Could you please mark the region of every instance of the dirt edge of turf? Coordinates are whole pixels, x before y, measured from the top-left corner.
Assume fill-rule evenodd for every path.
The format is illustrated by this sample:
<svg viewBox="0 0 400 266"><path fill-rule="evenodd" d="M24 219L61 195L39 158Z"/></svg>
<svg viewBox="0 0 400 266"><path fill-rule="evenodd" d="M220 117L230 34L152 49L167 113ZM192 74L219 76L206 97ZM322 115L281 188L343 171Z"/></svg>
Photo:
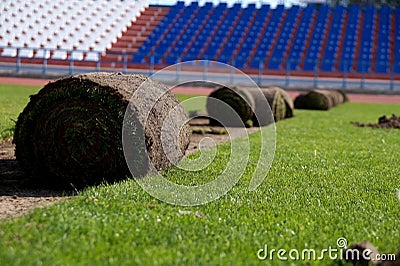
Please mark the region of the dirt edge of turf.
<svg viewBox="0 0 400 266"><path fill-rule="evenodd" d="M360 127L367 127L378 128L397 129L395 128L400 129L400 117L395 115L396 114L392 114L392 116L388 118L385 115L378 118L378 123L368 123L354 122L350 122L354 125Z"/></svg>
<svg viewBox="0 0 400 266"><path fill-rule="evenodd" d="M44 207L59 201L66 200L76 195L76 191L72 190L67 191L48 188L36 187L29 182L24 173L19 166L14 154L15 146L12 142L12 137L0 142L0 221L6 219L13 219L31 211L36 208ZM231 139L228 134L223 134L224 128L216 126L209 126L208 119L203 119L194 119L190 122L191 128L194 132L190 138L190 142L185 154L191 154L199 150L199 144L203 138L212 138L216 144L227 142ZM260 128L254 127L247 129L247 133L251 133L256 132ZM212 146L213 142L205 142ZM201 146L204 147L204 141Z"/></svg>

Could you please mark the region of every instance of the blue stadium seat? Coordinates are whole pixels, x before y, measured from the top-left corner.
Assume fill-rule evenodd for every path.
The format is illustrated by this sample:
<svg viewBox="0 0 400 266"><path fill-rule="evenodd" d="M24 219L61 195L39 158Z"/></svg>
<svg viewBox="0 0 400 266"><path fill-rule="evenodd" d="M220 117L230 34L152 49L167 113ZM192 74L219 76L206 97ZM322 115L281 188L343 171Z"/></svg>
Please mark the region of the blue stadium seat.
<svg viewBox="0 0 400 266"><path fill-rule="evenodd" d="M257 8L255 4L250 4L244 7L238 2L229 8L226 3L220 3L214 7L210 1L201 6L196 1L186 6L182 2L178 2L157 26L132 58L133 62L143 62L151 52L157 54L155 60L173 64L178 60L211 59L233 64L234 66L258 68L261 62L267 68L279 70L283 69L314 71L318 68L322 71L368 72L387 73L400 71L400 66L394 62L400 62L400 23L391 23L392 19L400 22L400 7L392 10L388 5L378 9L372 5L367 5L362 9L360 5L352 4L347 7L338 5L333 7L323 4L318 6L311 4L302 7L294 5L289 8L279 5L274 9L264 4ZM391 37L393 31L395 38Z"/></svg>

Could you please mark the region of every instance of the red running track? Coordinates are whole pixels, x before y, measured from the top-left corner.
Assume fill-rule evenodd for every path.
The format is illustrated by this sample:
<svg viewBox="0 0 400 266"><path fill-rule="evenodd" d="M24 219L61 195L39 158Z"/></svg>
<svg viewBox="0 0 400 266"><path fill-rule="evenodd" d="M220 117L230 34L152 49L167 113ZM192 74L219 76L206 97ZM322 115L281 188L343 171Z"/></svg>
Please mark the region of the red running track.
<svg viewBox="0 0 400 266"><path fill-rule="evenodd" d="M400 95L394 95L372 94L353 94L349 93L351 94L347 94L351 102L372 103L383 103L400 104ZM4 77L0 77L0 84L28 85L43 86L53 80L47 79L38 79L26 78ZM172 90L174 93L185 94L203 95L207 95L213 90L212 88L196 87L177 87ZM288 91L289 95L294 98L301 92L295 91Z"/></svg>
<svg viewBox="0 0 400 266"><path fill-rule="evenodd" d="M381 103L400 104L400 95L389 95L369 94L351 94L347 94L348 98L349 98L350 102L367 103ZM174 93L184 94L188 94L207 95L213 90L212 88L192 87L177 87L173 89ZM288 91L288 93L293 99L297 97L301 92L297 91Z"/></svg>

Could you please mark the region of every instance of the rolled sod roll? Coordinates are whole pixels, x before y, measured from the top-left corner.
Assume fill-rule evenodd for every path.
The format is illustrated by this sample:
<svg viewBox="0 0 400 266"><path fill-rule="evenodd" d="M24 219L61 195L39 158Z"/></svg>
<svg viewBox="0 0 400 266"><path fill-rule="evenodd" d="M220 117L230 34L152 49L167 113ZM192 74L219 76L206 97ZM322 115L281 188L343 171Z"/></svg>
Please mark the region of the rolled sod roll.
<svg viewBox="0 0 400 266"><path fill-rule="evenodd" d="M220 125L223 121L226 126L239 126L250 122L253 115L253 108L255 108L255 103L253 98L251 94L247 91L236 87L230 88L222 86L217 88L209 94L206 105L207 111L210 118L210 125ZM240 117L241 121L239 121L230 115L230 110L221 102L225 103L233 109L237 114ZM209 98L217 99L218 101L213 100Z"/></svg>
<svg viewBox="0 0 400 266"><path fill-rule="evenodd" d="M263 88L262 91L269 104L276 122L284 119L286 115L286 106L285 101L282 94L280 89L275 88Z"/></svg>
<svg viewBox="0 0 400 266"><path fill-rule="evenodd" d="M240 91L245 91L250 94L255 104L254 111L252 118L253 124L256 126L265 126L275 121L283 120L285 118L286 108L285 102L280 91L275 88L264 88L260 89L250 88L240 88Z"/></svg>
<svg viewBox="0 0 400 266"><path fill-rule="evenodd" d="M283 99L278 90L270 89L265 89L249 88L241 87L237 89L243 94L247 93L254 103L252 110L253 112L251 118L253 126L265 126L271 124L272 122L284 119L285 105Z"/></svg>
<svg viewBox="0 0 400 266"><path fill-rule="evenodd" d="M145 142L146 151L130 147L132 152L136 154L137 161L135 173L148 174L150 162L157 169L163 169L171 165L164 152L161 140L161 131L164 121L170 110L179 103L175 96L171 93L165 85L154 81L142 75L126 75L118 73L88 73L60 79L48 84L35 95L31 96L30 101L18 118L15 129L14 139L16 157L21 166L33 180L42 181L51 184L72 184L76 186L97 184L105 180L110 181L120 180L130 175L123 149L122 136L122 129L125 122L124 118L128 105L133 109L135 130L132 134L143 132L144 139L136 139L131 142ZM142 107L149 104L154 95L142 98L138 101L129 103L135 91L144 83L153 94L163 95L152 108L145 125L138 120L143 114ZM179 160L189 143L190 129L188 124L174 126L179 129L179 147L174 158ZM177 116L175 121L186 121L187 117L182 107L178 106L173 113ZM147 153L150 160L143 154ZM176 133L175 128L171 133Z"/></svg>
<svg viewBox="0 0 400 266"><path fill-rule="evenodd" d="M343 99L343 104L345 102L349 102L349 99L346 93L344 92L346 91L340 90L335 90L338 92L342 95Z"/></svg>
<svg viewBox="0 0 400 266"><path fill-rule="evenodd" d="M336 90L314 90L297 96L294 102L295 109L325 110L328 110L334 107L347 101L347 98L343 92Z"/></svg>
<svg viewBox="0 0 400 266"><path fill-rule="evenodd" d="M273 90L278 90L284 100L286 108L285 117L285 118L289 118L294 116L294 104L293 100L287 92L283 89L279 87L270 87L266 89Z"/></svg>
<svg viewBox="0 0 400 266"><path fill-rule="evenodd" d="M343 103L345 100L344 95L340 92L337 90L332 90L328 91L330 96L332 100L332 107L334 107L338 105Z"/></svg>
<svg viewBox="0 0 400 266"><path fill-rule="evenodd" d="M265 126L275 121L284 119L286 110L285 102L279 90L273 89L263 89L261 90L253 88L237 87L233 87L232 89L225 87L221 87L214 90L209 96L207 102L207 109L209 116L217 118L227 121L226 126L239 126L242 124L260 126ZM209 98L215 98L225 103L233 109L238 114L241 119L241 123L233 122L235 120L227 118L229 111L224 105L219 102L213 101ZM210 119L210 124L219 124L216 119Z"/></svg>

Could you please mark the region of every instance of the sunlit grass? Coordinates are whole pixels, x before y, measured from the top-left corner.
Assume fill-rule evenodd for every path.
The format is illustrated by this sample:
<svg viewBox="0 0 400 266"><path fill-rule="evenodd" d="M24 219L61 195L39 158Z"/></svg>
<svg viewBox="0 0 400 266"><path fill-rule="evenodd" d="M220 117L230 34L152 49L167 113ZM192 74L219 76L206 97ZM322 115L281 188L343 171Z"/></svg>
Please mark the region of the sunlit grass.
<svg viewBox="0 0 400 266"><path fill-rule="evenodd" d="M18 219L0 222L0 265L71 265L80 264L103 265L109 264L120 265L253 265L258 264L257 251L267 245L272 249L313 249L320 251L325 248L337 248L336 242L339 237L345 237L349 244L368 239L382 252L395 252L400 246L400 202L396 194L400 186L400 142L398 130L358 128L350 124L351 121L376 122L380 115L400 114L400 105L364 104L347 103L329 111L296 111L295 117L276 124L277 136L276 155L270 171L261 186L254 192L248 192L248 186L258 159L256 152L250 152L250 161L243 176L234 188L218 200L198 207L182 207L166 204L155 199L142 190L135 180L128 180L112 185L105 185L89 188L70 200L57 203L52 206L36 210ZM230 145L225 144L219 147L217 156L211 166L198 172L190 173L177 169L165 173L171 181L200 184L213 179L223 170L229 157ZM257 150L260 144L259 134L250 135L251 151ZM279 261L276 256L274 261L264 260L262 264L301 264L302 261ZM338 264L339 260L330 261L327 255L321 264ZM22 110L16 108L12 116Z"/></svg>
<svg viewBox="0 0 400 266"><path fill-rule="evenodd" d="M15 124L19 114L25 106L29 101L29 95L34 94L38 91L40 87L36 86L5 85L0 83L0 141L13 135Z"/></svg>

